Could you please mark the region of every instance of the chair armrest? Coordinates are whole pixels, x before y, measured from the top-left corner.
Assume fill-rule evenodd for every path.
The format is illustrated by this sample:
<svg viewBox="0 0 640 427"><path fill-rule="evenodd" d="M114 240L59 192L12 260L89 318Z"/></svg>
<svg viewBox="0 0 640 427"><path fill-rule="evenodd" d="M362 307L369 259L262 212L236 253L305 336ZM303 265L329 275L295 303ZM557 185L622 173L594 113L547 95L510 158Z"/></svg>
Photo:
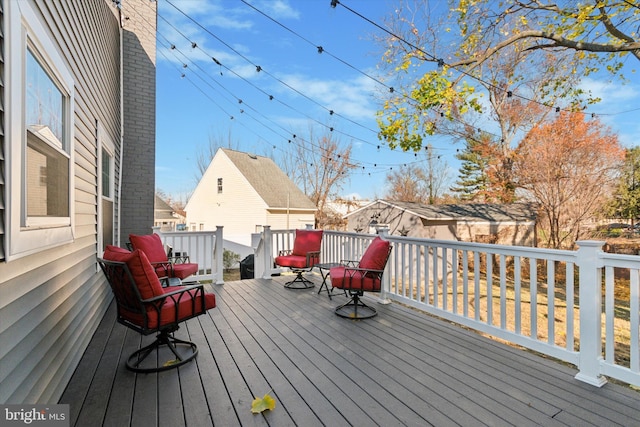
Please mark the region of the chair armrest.
<svg viewBox="0 0 640 427"><path fill-rule="evenodd" d="M169 261L173 264L179 264L190 263L190 256L188 255L181 255L179 256L174 256L168 257Z"/></svg>
<svg viewBox="0 0 640 427"><path fill-rule="evenodd" d="M347 267L357 267L359 263L359 260L341 260L339 263Z"/></svg>
<svg viewBox="0 0 640 427"><path fill-rule="evenodd" d="M383 271L385 270L370 269L355 267L346 266L345 269L345 271L361 271L369 273L375 273L377 274L385 272Z"/></svg>
<svg viewBox="0 0 640 427"><path fill-rule="evenodd" d="M149 303L153 303L159 301L164 301L168 297L179 294L183 294L192 290L196 289L204 291L204 287L203 284L198 284L194 285L188 285L182 286L178 289L150 298L141 301L146 304Z"/></svg>
<svg viewBox="0 0 640 427"><path fill-rule="evenodd" d="M356 272L363 272L362 277L369 277L371 278L376 277L381 278L385 270L370 269L355 267L345 267L344 275L353 277Z"/></svg>
<svg viewBox="0 0 640 427"><path fill-rule="evenodd" d="M155 270L163 269L165 273L165 276L170 276L170 274L173 270L172 263L168 261L161 261L157 262L150 262L150 263Z"/></svg>
<svg viewBox="0 0 640 427"><path fill-rule="evenodd" d="M308 266L312 266L316 264L320 263L320 251L311 251L306 253L306 265Z"/></svg>

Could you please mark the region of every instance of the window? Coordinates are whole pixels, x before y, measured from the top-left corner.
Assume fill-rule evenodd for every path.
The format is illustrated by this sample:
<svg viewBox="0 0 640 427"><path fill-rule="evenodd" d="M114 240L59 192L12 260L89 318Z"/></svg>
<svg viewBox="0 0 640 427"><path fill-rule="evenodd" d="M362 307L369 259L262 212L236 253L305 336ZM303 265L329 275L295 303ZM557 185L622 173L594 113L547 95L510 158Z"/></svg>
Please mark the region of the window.
<svg viewBox="0 0 640 427"><path fill-rule="evenodd" d="M219 194L223 192L223 180L222 178L218 178L217 181L217 190Z"/></svg>
<svg viewBox="0 0 640 427"><path fill-rule="evenodd" d="M99 173L100 179L99 183L100 203L98 207L98 222L100 226L98 230L98 242L99 252L103 251L107 245L114 245L114 220L115 216L114 207L114 191L115 183L114 179L115 171L114 158L115 146L99 122L96 122L100 157L99 162Z"/></svg>
<svg viewBox="0 0 640 427"><path fill-rule="evenodd" d="M27 48L26 62L25 107L25 120L27 148L26 161L27 178L26 193L27 204L26 211L26 226L45 224L68 224L69 212L69 156L65 150L65 129L64 122L65 110L64 105L68 102L58 86L36 58L31 48Z"/></svg>
<svg viewBox="0 0 640 427"><path fill-rule="evenodd" d="M102 169L101 173L102 179L102 188L101 192L103 197L107 198L112 199L113 185L113 156L110 152L103 148L102 151L102 158L101 165Z"/></svg>
<svg viewBox="0 0 640 427"><path fill-rule="evenodd" d="M7 89L7 123L9 194L7 218L7 260L73 241L73 109L74 81L55 45L50 38L37 12L29 2L7 2L7 9L10 22L6 55Z"/></svg>

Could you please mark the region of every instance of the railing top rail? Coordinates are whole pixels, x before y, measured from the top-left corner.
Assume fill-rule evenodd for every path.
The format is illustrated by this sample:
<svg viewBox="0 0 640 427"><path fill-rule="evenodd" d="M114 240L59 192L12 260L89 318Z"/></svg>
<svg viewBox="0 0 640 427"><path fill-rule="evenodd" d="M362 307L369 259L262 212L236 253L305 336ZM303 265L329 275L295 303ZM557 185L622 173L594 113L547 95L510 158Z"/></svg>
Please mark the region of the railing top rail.
<svg viewBox="0 0 640 427"><path fill-rule="evenodd" d="M571 262L575 260L575 251L539 248L481 243L455 241L423 238L402 236L385 235L385 239L393 242L422 245L442 247L449 249L478 251L493 254L501 254L534 258ZM359 237L365 239L375 237L375 235L349 232L339 232L328 230L324 233L336 235L342 235L352 237Z"/></svg>
<svg viewBox="0 0 640 427"><path fill-rule="evenodd" d="M636 255L622 254L615 254L607 253L603 252L601 257L605 265L616 267L629 268L633 268L637 269L640 268L640 256Z"/></svg>
<svg viewBox="0 0 640 427"><path fill-rule="evenodd" d="M216 231L212 230L208 230L210 231L162 231L159 233L165 236L186 236L207 235L215 235Z"/></svg>

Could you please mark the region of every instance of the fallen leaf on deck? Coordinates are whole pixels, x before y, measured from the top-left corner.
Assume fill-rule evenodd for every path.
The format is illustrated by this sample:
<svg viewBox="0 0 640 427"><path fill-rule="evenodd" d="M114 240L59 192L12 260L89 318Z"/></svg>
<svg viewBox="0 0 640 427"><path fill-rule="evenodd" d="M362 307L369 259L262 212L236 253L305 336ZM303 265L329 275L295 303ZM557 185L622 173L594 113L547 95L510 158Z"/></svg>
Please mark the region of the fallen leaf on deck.
<svg viewBox="0 0 640 427"><path fill-rule="evenodd" d="M257 397L253 400L251 408L252 413L260 413L266 410L273 410L276 405L276 401L269 394L265 394L263 398L259 398Z"/></svg>

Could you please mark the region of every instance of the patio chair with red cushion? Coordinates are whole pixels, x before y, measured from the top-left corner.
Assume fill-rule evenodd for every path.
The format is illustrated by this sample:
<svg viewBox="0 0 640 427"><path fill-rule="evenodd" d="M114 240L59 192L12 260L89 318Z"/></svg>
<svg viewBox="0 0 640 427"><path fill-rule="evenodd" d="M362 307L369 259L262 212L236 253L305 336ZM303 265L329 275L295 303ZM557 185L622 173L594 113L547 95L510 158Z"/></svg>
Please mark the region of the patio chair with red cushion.
<svg viewBox="0 0 640 427"><path fill-rule="evenodd" d="M157 275L162 279L165 286L169 284L174 277L183 281L198 271L198 263L189 263L189 259L183 256L179 257L169 257L159 235L155 233L148 235L140 235L130 234L129 239L132 249L138 249L145 253L150 262L155 268Z"/></svg>
<svg viewBox="0 0 640 427"><path fill-rule="evenodd" d="M360 261L343 261L344 265L331 268L330 275L332 287L342 289L349 293L350 300L335 309L335 313L342 317L354 319L366 319L377 315L376 309L365 304L361 299L365 292L380 292L382 285L382 276L392 248L389 242L377 236L368 246Z"/></svg>
<svg viewBox="0 0 640 427"><path fill-rule="evenodd" d="M310 271L314 265L320 263L320 253L323 231L321 230L313 230L299 229L295 231L294 245L292 250L281 250L275 260L275 264L282 267L287 267L297 274L294 280L290 281L285 284L285 288L296 289L306 289L314 286L313 282L305 278L301 273Z"/></svg>
<svg viewBox="0 0 640 427"><path fill-rule="evenodd" d="M150 344L134 352L127 358L126 365L128 369L137 372L156 372L174 368L192 360L197 356L198 350L195 343L174 337L174 332L178 330L180 323L205 313L216 306L215 294L205 292L202 284L184 286L162 287L155 271L144 252L137 250L131 252L124 249L108 245L102 258L98 260L114 294L117 307L117 322L143 335L157 334L155 340Z"/></svg>

